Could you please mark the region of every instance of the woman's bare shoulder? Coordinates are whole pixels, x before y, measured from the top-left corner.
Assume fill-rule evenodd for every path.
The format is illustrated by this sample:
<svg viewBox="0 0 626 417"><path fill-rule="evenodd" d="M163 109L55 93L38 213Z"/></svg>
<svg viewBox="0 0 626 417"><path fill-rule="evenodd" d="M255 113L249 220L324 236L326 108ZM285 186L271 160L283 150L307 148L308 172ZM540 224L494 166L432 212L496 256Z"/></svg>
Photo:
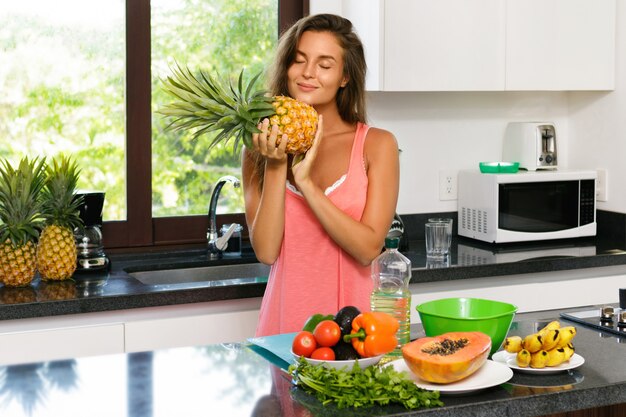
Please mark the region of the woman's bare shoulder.
<svg viewBox="0 0 626 417"><path fill-rule="evenodd" d="M394 135L389 131L380 128L370 127L368 131L366 140L365 145L367 150L372 149L370 150L377 152L384 150L397 150L398 146L397 141Z"/></svg>

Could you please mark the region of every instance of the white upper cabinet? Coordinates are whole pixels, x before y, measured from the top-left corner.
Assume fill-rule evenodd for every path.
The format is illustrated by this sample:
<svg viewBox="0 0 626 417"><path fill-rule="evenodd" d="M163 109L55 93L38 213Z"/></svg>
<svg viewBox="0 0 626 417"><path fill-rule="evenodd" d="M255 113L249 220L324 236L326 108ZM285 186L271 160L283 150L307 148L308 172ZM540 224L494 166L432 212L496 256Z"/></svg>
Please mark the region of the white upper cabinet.
<svg viewBox="0 0 626 417"><path fill-rule="evenodd" d="M351 20L364 43L368 68L367 90L373 91L494 91L517 90L610 90L614 88L615 68L615 32L616 0L310 0L310 13L337 13Z"/></svg>
<svg viewBox="0 0 626 417"><path fill-rule="evenodd" d="M507 4L506 73L506 90L614 90L615 66L616 7L615 0L509 0Z"/></svg>
<svg viewBox="0 0 626 417"><path fill-rule="evenodd" d="M475 91L504 90L505 27L504 23L505 9L503 0L390 0L385 2L383 90L390 91Z"/></svg>
<svg viewBox="0 0 626 417"><path fill-rule="evenodd" d="M367 67L366 89L369 91L378 91L382 89L383 81L383 55L384 47L383 43L384 35L383 30L384 26L384 22L382 18L384 15L384 1L378 0L310 0L309 7L310 14L329 13L340 15L345 17L351 21L364 46L364 50L367 62Z"/></svg>

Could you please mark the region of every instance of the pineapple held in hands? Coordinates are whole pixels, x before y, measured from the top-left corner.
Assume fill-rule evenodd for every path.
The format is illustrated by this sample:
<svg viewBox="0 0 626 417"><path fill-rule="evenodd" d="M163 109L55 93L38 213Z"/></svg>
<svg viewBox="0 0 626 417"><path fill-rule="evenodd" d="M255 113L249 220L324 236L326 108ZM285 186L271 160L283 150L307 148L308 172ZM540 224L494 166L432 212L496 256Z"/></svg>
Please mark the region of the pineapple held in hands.
<svg viewBox="0 0 626 417"><path fill-rule="evenodd" d="M43 213L46 220L45 227L42 231L37 249L37 267L43 280L62 280L71 278L76 268L77 262L77 252L74 240L73 229L82 224L79 214L79 208L81 201L75 195L79 174L78 166L70 157L60 156L59 159L55 158L46 170L47 175L45 185L42 193Z"/></svg>
<svg viewBox="0 0 626 417"><path fill-rule="evenodd" d="M268 97L266 92L255 88L255 84L261 74L256 74L244 89L243 70L239 76L237 89L232 85L201 71L198 76L193 75L190 70L177 67L171 76L163 81L165 91L177 100L159 109L159 113L174 118L169 127L175 130L195 129L193 138L209 132L219 132L211 142L211 147L221 142L226 143L233 137L235 153L243 142L248 147L252 147L252 133L260 133L257 125L263 118L269 118L271 126L277 125L279 139L286 133L287 139L286 152L290 154L303 154L311 147L317 128L318 113L309 105L286 96Z"/></svg>
<svg viewBox="0 0 626 417"><path fill-rule="evenodd" d="M6 160L2 161L0 168L0 280L8 287L28 286L36 273L36 244L44 219L41 214L40 194L45 182L45 160L36 158L31 160L23 158L16 169Z"/></svg>

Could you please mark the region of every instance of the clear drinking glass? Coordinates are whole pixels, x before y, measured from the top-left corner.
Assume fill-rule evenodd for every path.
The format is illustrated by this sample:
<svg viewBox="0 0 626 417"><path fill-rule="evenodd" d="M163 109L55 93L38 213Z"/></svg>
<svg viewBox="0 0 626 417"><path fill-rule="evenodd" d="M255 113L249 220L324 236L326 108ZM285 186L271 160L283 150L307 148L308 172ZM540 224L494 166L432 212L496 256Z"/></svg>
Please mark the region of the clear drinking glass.
<svg viewBox="0 0 626 417"><path fill-rule="evenodd" d="M430 223L437 223L442 222L448 224L450 232L450 234L452 234L453 220L452 218L429 218L428 221Z"/></svg>
<svg viewBox="0 0 626 417"><path fill-rule="evenodd" d="M425 226L425 238L427 258L441 259L448 255L451 243L451 227L449 223L443 222L428 222Z"/></svg>
<svg viewBox="0 0 626 417"><path fill-rule="evenodd" d="M427 223L444 223L448 225L448 247L452 246L451 245L451 240L453 228L453 219L451 218L429 218Z"/></svg>

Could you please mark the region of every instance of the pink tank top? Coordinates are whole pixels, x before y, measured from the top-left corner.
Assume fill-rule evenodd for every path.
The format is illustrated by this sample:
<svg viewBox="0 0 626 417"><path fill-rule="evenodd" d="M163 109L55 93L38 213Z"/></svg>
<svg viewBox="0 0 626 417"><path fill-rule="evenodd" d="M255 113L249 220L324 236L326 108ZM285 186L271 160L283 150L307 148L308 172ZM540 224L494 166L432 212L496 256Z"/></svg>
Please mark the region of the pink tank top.
<svg viewBox="0 0 626 417"><path fill-rule="evenodd" d="M373 286L370 276L370 266L364 267L332 241L310 209L301 195L288 188L286 193L285 210L285 231L279 256L272 266L262 303L256 335L261 336L299 331L309 316L316 313L333 314L346 305L356 306L362 311L369 311L369 297ZM366 203L368 180L364 164L364 143L369 126L358 123L352 148L348 171L342 182L325 192L333 204L356 220L361 219Z"/></svg>

